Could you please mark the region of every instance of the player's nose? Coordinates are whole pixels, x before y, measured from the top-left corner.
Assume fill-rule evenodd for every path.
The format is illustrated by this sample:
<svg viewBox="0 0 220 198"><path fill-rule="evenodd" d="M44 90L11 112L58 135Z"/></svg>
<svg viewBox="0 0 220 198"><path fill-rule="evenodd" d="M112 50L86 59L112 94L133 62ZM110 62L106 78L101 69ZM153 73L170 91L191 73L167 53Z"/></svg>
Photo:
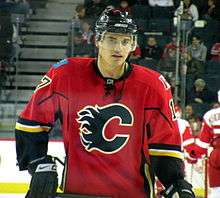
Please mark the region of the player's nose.
<svg viewBox="0 0 220 198"><path fill-rule="evenodd" d="M113 46L114 51L120 51L121 47L122 49L122 45L121 41L117 41L114 46L114 48Z"/></svg>

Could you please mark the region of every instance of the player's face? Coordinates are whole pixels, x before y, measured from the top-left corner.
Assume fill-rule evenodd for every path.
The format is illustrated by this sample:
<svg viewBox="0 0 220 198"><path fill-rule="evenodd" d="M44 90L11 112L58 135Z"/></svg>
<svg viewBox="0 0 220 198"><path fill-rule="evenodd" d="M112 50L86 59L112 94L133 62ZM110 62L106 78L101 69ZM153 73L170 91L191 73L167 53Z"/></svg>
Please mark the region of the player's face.
<svg viewBox="0 0 220 198"><path fill-rule="evenodd" d="M98 40L97 46L99 49L99 59L104 63L109 65L107 66L116 67L123 64L131 51L132 51L133 40L131 35L126 34L112 33L107 32L107 33L104 34L102 39L99 42Z"/></svg>

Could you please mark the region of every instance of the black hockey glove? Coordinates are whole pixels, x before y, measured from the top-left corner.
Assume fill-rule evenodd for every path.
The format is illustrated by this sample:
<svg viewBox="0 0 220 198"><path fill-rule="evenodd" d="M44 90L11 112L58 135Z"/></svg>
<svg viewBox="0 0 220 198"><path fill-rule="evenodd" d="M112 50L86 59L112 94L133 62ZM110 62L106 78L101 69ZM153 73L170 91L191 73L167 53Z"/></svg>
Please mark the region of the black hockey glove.
<svg viewBox="0 0 220 198"><path fill-rule="evenodd" d="M175 193L177 193L179 197L180 198L195 198L195 195L193 191L192 190L192 185L187 182L186 180L182 179L183 180L179 180L166 189L161 193L163 197L168 198L172 198Z"/></svg>
<svg viewBox="0 0 220 198"><path fill-rule="evenodd" d="M25 198L51 198L55 197L56 192L58 185L58 181L57 166L55 162L51 156L46 156L33 161L28 165L28 170L32 177L29 189Z"/></svg>

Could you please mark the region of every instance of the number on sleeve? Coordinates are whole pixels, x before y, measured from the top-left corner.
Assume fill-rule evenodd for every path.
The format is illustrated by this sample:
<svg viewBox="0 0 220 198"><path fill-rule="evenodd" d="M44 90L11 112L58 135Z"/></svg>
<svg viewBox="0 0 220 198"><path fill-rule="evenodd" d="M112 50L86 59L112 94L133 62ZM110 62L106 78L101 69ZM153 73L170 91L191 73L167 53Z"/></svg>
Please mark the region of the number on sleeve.
<svg viewBox="0 0 220 198"><path fill-rule="evenodd" d="M35 92L40 89L44 87L49 85L52 81L52 79L45 75L41 80L41 82L36 88L34 92Z"/></svg>
<svg viewBox="0 0 220 198"><path fill-rule="evenodd" d="M159 79L162 83L163 84L165 89L167 90L171 88L171 86L170 85L164 77L165 76L160 75L159 78Z"/></svg>
<svg viewBox="0 0 220 198"><path fill-rule="evenodd" d="M177 118L175 110L174 105L173 99L170 99L169 101L169 105L172 115L172 120L176 120Z"/></svg>

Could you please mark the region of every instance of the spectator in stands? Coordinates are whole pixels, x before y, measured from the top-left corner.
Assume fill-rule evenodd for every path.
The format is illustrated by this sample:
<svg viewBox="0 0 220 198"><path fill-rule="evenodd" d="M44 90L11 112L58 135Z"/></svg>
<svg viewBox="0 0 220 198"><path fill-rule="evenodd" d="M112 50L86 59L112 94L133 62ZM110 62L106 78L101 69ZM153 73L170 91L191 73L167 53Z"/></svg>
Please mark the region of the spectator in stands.
<svg viewBox="0 0 220 198"><path fill-rule="evenodd" d="M220 61L220 42L218 42L214 44L211 49L211 60L218 61Z"/></svg>
<svg viewBox="0 0 220 198"><path fill-rule="evenodd" d="M208 4L207 8L205 12L204 17L206 19L219 19L220 13L220 8L217 3L217 0L208 0L207 4Z"/></svg>
<svg viewBox="0 0 220 198"><path fill-rule="evenodd" d="M0 0L0 12L10 12L12 9L14 5L13 2L9 2L5 0Z"/></svg>
<svg viewBox="0 0 220 198"><path fill-rule="evenodd" d="M92 30L92 22L89 20L84 20L82 23L81 29L83 42L88 43L86 44L90 44L94 43L94 32Z"/></svg>
<svg viewBox="0 0 220 198"><path fill-rule="evenodd" d="M82 20L84 20L86 16L86 10L83 4L78 4L75 9L74 15L73 15L71 27L72 31L74 30L75 31L79 31L81 27Z"/></svg>
<svg viewBox="0 0 220 198"><path fill-rule="evenodd" d="M30 6L28 1L26 0L12 0L10 1L14 3L14 6L12 8L12 13L22 14L27 15L29 15L30 10Z"/></svg>
<svg viewBox="0 0 220 198"><path fill-rule="evenodd" d="M86 9L83 4L78 4L75 9L76 13L75 18L82 19L84 19L86 15Z"/></svg>
<svg viewBox="0 0 220 198"><path fill-rule="evenodd" d="M206 61L207 52L207 48L204 44L200 36L198 35L194 35L192 38L191 44L188 48L188 52L190 53L191 57L199 61L204 62Z"/></svg>
<svg viewBox="0 0 220 198"><path fill-rule="evenodd" d="M174 72L175 72L176 58L176 46L172 46L171 48L171 46L168 48L166 48L166 54L160 59L159 64L160 71L164 73L165 72L166 72L168 76L173 76Z"/></svg>
<svg viewBox="0 0 220 198"><path fill-rule="evenodd" d="M195 21L199 19L199 15L198 10L195 4L192 3L192 0L183 0L183 13L181 16L182 19L185 20L190 20ZM177 15L179 11L180 10L182 9L181 6L181 4L177 9L175 13L175 15Z"/></svg>
<svg viewBox="0 0 220 198"><path fill-rule="evenodd" d="M206 85L206 82L202 79L197 79L196 81L195 79L194 85L192 89L188 91L187 96L187 104L197 103L198 104L202 104L207 103L209 104L216 101L216 94L215 94L211 91L210 91Z"/></svg>
<svg viewBox="0 0 220 198"><path fill-rule="evenodd" d="M190 126L191 130L192 128L193 135L197 135L199 130L200 130L201 124L201 122L199 118L198 119L198 115L197 117L194 112L193 107L191 104L187 104L189 105L186 105L185 110L185 117L188 122L189 122Z"/></svg>
<svg viewBox="0 0 220 198"><path fill-rule="evenodd" d="M129 58L130 62L135 63L139 63L137 62L141 57L141 50L139 46L140 45L137 45L135 51L131 52L131 53Z"/></svg>
<svg viewBox="0 0 220 198"><path fill-rule="evenodd" d="M120 5L118 9L123 12L129 12L127 13L131 14L131 8L129 4L129 1L127 0L121 0L120 3Z"/></svg>
<svg viewBox="0 0 220 198"><path fill-rule="evenodd" d="M3 60L7 61L11 58L12 54L12 40L13 30L13 26L11 22L11 14L7 11L8 12L2 11L0 13L0 61Z"/></svg>
<svg viewBox="0 0 220 198"><path fill-rule="evenodd" d="M93 0L89 2L85 5L86 9L86 17L91 18L93 18L95 21L99 15L100 17L100 15L105 9L107 5L104 2L104 0Z"/></svg>
<svg viewBox="0 0 220 198"><path fill-rule="evenodd" d="M93 57L94 51L93 45L83 42L82 35L80 32L75 32L73 38L71 39L70 37L69 42L69 43L67 47L66 53L67 57L73 56L76 57L80 56L83 57Z"/></svg>
<svg viewBox="0 0 220 198"><path fill-rule="evenodd" d="M171 42L166 44L164 47L162 58L163 56L163 58L168 55L169 48L170 49L176 49L176 44L177 42L176 35L172 35Z"/></svg>
<svg viewBox="0 0 220 198"><path fill-rule="evenodd" d="M174 4L173 0L148 0L149 5L153 7L157 6L164 7L169 7L174 6Z"/></svg>
<svg viewBox="0 0 220 198"><path fill-rule="evenodd" d="M191 118L188 120L190 125L190 127L192 130L193 137L194 136L196 136L199 132L201 128L201 122L199 118L196 119L196 117L192 117L194 118Z"/></svg>
<svg viewBox="0 0 220 198"><path fill-rule="evenodd" d="M196 77L198 78L202 76L204 74L204 70L207 53L207 48L203 43L201 39L198 35L194 35L192 38L192 41L187 50L189 56L191 60L189 61L188 66L188 74L192 74Z"/></svg>
<svg viewBox="0 0 220 198"><path fill-rule="evenodd" d="M193 110L193 106L189 104L187 106L186 104L185 111L185 116L187 120L192 119L190 118L195 118L196 117Z"/></svg>
<svg viewBox="0 0 220 198"><path fill-rule="evenodd" d="M148 36L147 42L143 49L142 50L142 58L148 59L152 60L150 59L158 60L160 59L162 50L161 50L160 46L158 46L156 38L152 36L150 36L149 38Z"/></svg>

